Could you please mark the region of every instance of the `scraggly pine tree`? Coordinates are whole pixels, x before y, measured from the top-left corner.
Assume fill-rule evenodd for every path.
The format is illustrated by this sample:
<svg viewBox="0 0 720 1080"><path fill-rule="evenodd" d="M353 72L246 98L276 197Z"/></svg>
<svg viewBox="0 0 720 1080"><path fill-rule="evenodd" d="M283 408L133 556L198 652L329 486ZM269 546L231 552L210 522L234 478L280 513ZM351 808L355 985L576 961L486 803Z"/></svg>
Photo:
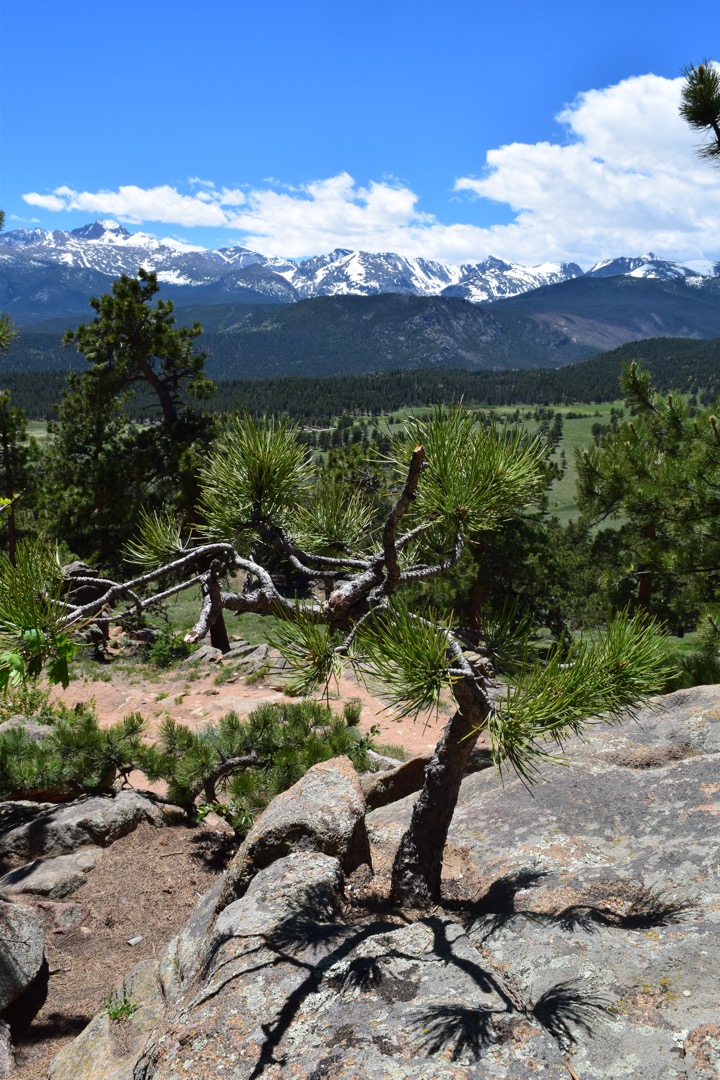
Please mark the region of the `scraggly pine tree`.
<svg viewBox="0 0 720 1080"><path fill-rule="evenodd" d="M485 663L464 651L461 631L446 620L402 602L403 587L448 572L473 538L498 527L541 491L545 445L516 431L476 425L472 416L458 407L406 422L404 432L392 440L387 457L393 491L389 509L377 533L358 534L354 513L347 516L344 544L336 513L328 536L326 499L337 500L336 488L316 484L312 461L286 422L235 420L214 448L201 474L201 507L211 535L204 543L183 538L176 521L158 514L146 515L144 531L129 553L145 570L130 582L105 582L105 595L72 611L54 609L54 628L43 633L44 648L52 656L52 635L97 616L99 620L123 618L122 599L128 598L127 612L138 612L200 581L203 591L202 609L187 639L201 641L224 611L275 616L275 639L286 656L293 689L304 694L327 685L345 664L382 680L390 702L408 715L438 705L443 694L453 695L456 706L425 772L425 781L392 870L394 900L417 908L439 899L443 852L464 772L479 734L488 731L495 761L531 782L556 745L594 716L617 717L660 689L669 669L665 641L645 619L617 617L601 640L576 643L569 653L552 653L542 664L520 661L507 694L499 704L491 697ZM309 586L332 582L329 598L317 600L309 589L293 599L283 594L256 555L258 541L283 555ZM17 658L31 662L37 642L10 636ZM227 588L229 575L241 576L241 588ZM112 615L99 614L104 604L119 605Z"/></svg>

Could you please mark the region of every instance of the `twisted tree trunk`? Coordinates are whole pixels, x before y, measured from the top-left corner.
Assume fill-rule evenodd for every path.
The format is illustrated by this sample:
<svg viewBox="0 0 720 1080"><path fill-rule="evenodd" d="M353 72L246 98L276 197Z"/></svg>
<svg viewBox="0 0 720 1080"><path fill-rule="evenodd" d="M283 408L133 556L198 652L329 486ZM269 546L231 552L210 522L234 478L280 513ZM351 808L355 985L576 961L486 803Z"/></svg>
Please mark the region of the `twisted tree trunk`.
<svg viewBox="0 0 720 1080"><path fill-rule="evenodd" d="M473 676L469 675L458 680L453 686L458 708L449 722L426 769L424 786L414 808L409 827L403 837L394 862L392 876L392 898L394 902L414 908L421 908L440 900L443 853L465 771L481 730L485 727L490 710L489 701Z"/></svg>

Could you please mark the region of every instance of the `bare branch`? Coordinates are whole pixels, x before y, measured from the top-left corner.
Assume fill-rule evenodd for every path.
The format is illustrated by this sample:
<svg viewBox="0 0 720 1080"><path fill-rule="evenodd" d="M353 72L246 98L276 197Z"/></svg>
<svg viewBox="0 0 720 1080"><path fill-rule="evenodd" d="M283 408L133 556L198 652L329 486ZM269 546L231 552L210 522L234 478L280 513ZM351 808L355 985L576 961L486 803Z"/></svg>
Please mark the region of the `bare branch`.
<svg viewBox="0 0 720 1080"><path fill-rule="evenodd" d="M241 756L233 757L227 759L213 769L203 781L203 787L206 800L211 803L217 801L216 787L218 782L235 771L242 768L265 768L272 763L267 760L259 759L255 750L251 750L249 754Z"/></svg>
<svg viewBox="0 0 720 1080"><path fill-rule="evenodd" d="M220 542L201 546L168 563L157 569L139 576L126 583L108 582L107 579L83 579L86 584L109 584L106 592L96 599L78 607L61 620L61 625L65 628L94 617L105 605L111 605L119 597L136 594L141 587L172 574L177 573L199 561L211 557L220 557L224 555L231 565L238 564L239 557L230 543ZM157 602L158 596L151 600Z"/></svg>
<svg viewBox="0 0 720 1080"><path fill-rule="evenodd" d="M282 527L269 524L260 517L253 524L254 529L263 540L287 556L296 569L310 577L332 577L331 573L326 574L305 565L306 562L315 562L322 566L339 569L365 569L368 561L347 557L335 558L312 553L302 549L290 538Z"/></svg>
<svg viewBox="0 0 720 1080"><path fill-rule="evenodd" d="M405 571L400 574L399 583L403 584L410 581L426 580L439 575L445 573L457 564L461 556L464 549L464 540L459 533L456 537L454 550L450 557L442 563L434 565L422 567L417 567L411 570Z"/></svg>
<svg viewBox="0 0 720 1080"><path fill-rule="evenodd" d="M383 532L383 551L386 570L386 578L383 588L387 595L391 594L397 586L401 577L401 573L398 561L396 544L395 540L397 527L410 506L416 492L424 462L425 452L423 446L417 446L412 453L405 484L401 495L386 520Z"/></svg>
<svg viewBox="0 0 720 1080"><path fill-rule="evenodd" d="M140 613L165 600L201 582L201 575L197 575L161 592L139 601L139 603L123 612L93 617L90 621L100 624L122 622L125 618L134 613Z"/></svg>

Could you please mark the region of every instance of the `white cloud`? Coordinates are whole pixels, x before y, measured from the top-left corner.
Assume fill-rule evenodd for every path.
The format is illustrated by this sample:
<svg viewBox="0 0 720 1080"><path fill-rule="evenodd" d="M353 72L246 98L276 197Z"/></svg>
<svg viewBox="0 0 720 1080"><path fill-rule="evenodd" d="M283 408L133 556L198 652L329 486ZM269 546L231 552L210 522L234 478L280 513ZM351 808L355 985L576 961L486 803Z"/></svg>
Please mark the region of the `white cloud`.
<svg viewBox="0 0 720 1080"><path fill-rule="evenodd" d="M466 223L447 224L419 208L419 196L408 185L389 177L361 186L347 173L294 186L270 178L257 188L227 188L195 176L188 180L191 195L165 184L147 190L130 184L115 191L79 192L63 186L47 194L31 193L23 196L27 203L50 211L73 210L111 216L130 223L159 222L185 227L202 226L231 230L240 242L270 255L303 256L342 247L397 252L453 262L476 261L490 254L529 264L553 259L578 261L585 267L605 256L655 251L661 256L685 261L717 259L720 249L720 174L695 156L696 138L677 114L681 82L645 74L604 89L586 91L556 117L564 133L559 142L515 143L488 151L483 175L455 180L453 210L460 214L467 196L509 205L514 215L513 222L484 228Z"/></svg>
<svg viewBox="0 0 720 1080"><path fill-rule="evenodd" d="M617 252L638 253L652 249L665 256L684 260L714 257L720 246L720 176L695 155L697 139L677 113L682 79L668 80L649 74L627 80L603 90L590 90L561 112L557 119L566 127L567 143L511 144L487 153L487 173L479 179L460 178L455 189L508 204L516 214L514 223L489 229L495 250L522 261L543 251L553 258L570 257L584 264Z"/></svg>
<svg viewBox="0 0 720 1080"><path fill-rule="evenodd" d="M116 191L84 192L75 191L66 186L57 188L50 195L40 195L34 192L22 196L27 203L52 210L78 210L93 214L109 215L120 220L136 224L149 221L176 224L187 226L207 226L214 227L227 225L227 216L214 196L208 204L202 192L195 196L181 194L176 188L166 185L145 189L132 185L124 185Z"/></svg>

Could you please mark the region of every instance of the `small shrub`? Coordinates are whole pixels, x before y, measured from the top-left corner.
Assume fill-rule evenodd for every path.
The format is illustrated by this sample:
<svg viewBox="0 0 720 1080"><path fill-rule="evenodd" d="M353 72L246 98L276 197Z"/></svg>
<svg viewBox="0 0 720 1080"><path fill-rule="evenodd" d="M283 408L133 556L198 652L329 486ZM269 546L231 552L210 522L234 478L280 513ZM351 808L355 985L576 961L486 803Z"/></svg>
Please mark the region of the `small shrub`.
<svg viewBox="0 0 720 1080"><path fill-rule="evenodd" d="M182 635L165 628L156 639L148 648L148 658L153 665L159 668L168 668L178 663L192 654L196 647L185 642Z"/></svg>
<svg viewBox="0 0 720 1080"><path fill-rule="evenodd" d="M327 705L306 699L300 702L262 705L245 719L232 712L221 718L217 726L208 725L200 733L170 719L162 721L159 745L148 750L144 767L149 779L167 781L169 799L196 817L215 811L226 818L240 837L245 835L257 815L277 794L293 785L314 764L341 755L347 755L359 770L368 770L373 733L363 736L341 716L334 714ZM226 763L239 758L250 758L252 763L223 770ZM199 808L194 804L204 796Z"/></svg>
<svg viewBox="0 0 720 1080"><path fill-rule="evenodd" d="M139 713L134 713L108 728L100 728L92 704L80 704L72 709L56 705L49 734L38 740L32 740L21 724L0 735L0 799L41 798L48 793L73 797L88 792L109 792L118 778L126 779L130 772L142 766L146 750L141 738L147 724Z"/></svg>
<svg viewBox="0 0 720 1080"><path fill-rule="evenodd" d="M111 1020L115 1022L119 1022L129 1020L137 1009L138 1005L129 997L127 988L123 987L122 994L114 990L103 1000L103 1009Z"/></svg>
<svg viewBox="0 0 720 1080"><path fill-rule="evenodd" d="M343 716L348 727L354 727L358 725L361 718L363 706L361 699L352 697L346 702L343 709Z"/></svg>
<svg viewBox="0 0 720 1080"><path fill-rule="evenodd" d="M17 715L33 719L39 723L51 722L55 715L55 709L50 703L50 690L38 686L35 682L30 681L14 686L10 685L6 693L0 697L0 724Z"/></svg>

